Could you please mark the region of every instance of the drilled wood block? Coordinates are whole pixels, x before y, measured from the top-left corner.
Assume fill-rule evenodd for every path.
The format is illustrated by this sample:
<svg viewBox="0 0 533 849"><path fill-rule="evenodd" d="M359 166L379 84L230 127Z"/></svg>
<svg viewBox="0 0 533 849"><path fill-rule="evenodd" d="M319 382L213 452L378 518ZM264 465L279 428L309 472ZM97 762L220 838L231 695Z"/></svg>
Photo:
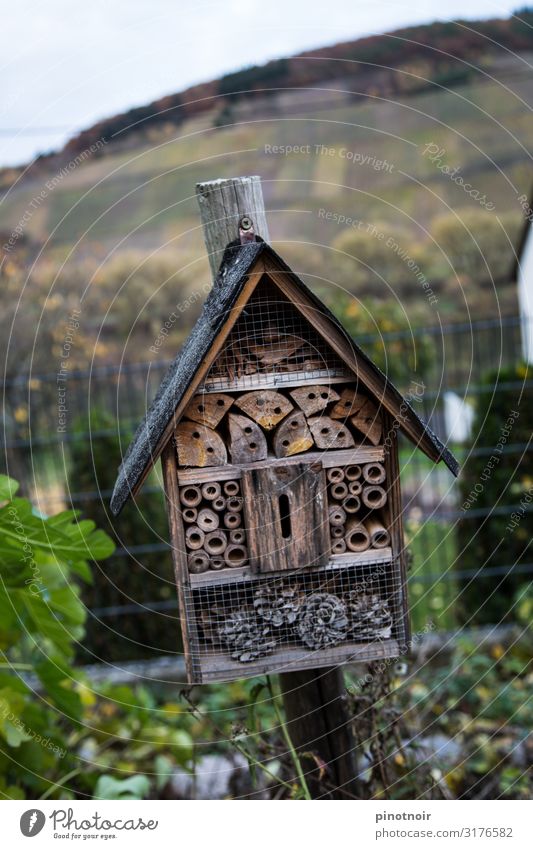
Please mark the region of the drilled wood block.
<svg viewBox="0 0 533 849"><path fill-rule="evenodd" d="M290 413L293 407L290 401L278 392L271 390L259 390L246 393L236 400L236 406L257 423L266 430L271 430Z"/></svg>
<svg viewBox="0 0 533 849"><path fill-rule="evenodd" d="M362 434L368 438L373 445L377 445L380 443L382 434L382 421L378 409L372 401L368 400L355 415L351 417L350 421Z"/></svg>
<svg viewBox="0 0 533 849"><path fill-rule="evenodd" d="M350 387L346 387L341 392L340 398L330 413L331 418L338 420L344 420L357 413L361 407L365 404L367 398L356 390Z"/></svg>
<svg viewBox="0 0 533 849"><path fill-rule="evenodd" d="M318 448L323 449L342 449L354 447L355 443L352 435L346 426L340 422L334 420L327 416L320 416L307 420L315 442Z"/></svg>
<svg viewBox="0 0 533 849"><path fill-rule="evenodd" d="M258 424L245 416L230 413L228 417L229 429L229 451L232 463L239 464L247 464L267 458L268 448L265 436Z"/></svg>
<svg viewBox="0 0 533 849"><path fill-rule="evenodd" d="M202 393L204 394L195 395L184 411L185 418L206 426L212 429L216 428L226 413L232 405L234 401L233 397L220 393Z"/></svg>
<svg viewBox="0 0 533 849"><path fill-rule="evenodd" d="M303 413L298 411L288 416L279 426L274 436L273 442L274 452L278 458L291 456L301 453L310 449L314 444L312 436Z"/></svg>
<svg viewBox="0 0 533 849"><path fill-rule="evenodd" d="M339 395L329 386L312 385L310 386L300 387L294 390L289 393L297 405L302 409L306 416L311 416L325 409L329 403L339 400Z"/></svg>
<svg viewBox="0 0 533 849"><path fill-rule="evenodd" d="M225 445L221 438L216 432L205 426L194 422L184 421L176 427L175 438L179 464L183 466L193 466L200 467L222 465L227 462L227 453Z"/></svg>

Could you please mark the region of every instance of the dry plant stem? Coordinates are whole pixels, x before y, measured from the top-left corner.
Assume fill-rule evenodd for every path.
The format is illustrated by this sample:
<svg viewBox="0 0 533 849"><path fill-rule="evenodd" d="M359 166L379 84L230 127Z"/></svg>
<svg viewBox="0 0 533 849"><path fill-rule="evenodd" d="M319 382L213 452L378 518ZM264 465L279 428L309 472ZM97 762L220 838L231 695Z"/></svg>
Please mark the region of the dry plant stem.
<svg viewBox="0 0 533 849"><path fill-rule="evenodd" d="M280 778L270 771L262 762L258 760L234 739L228 739L225 733L211 717L201 711L192 701L186 691L181 691L182 698L188 703L190 711L195 717L201 721L210 723L224 742L229 742L247 761L260 769L274 782L281 785L292 793L294 787L289 783Z"/></svg>

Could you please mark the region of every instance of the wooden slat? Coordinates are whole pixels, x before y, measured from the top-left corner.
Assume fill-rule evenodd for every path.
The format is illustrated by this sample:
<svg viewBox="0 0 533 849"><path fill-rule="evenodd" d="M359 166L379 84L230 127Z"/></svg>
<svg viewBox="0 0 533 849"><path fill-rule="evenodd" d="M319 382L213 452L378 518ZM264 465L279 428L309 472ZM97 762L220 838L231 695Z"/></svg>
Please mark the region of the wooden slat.
<svg viewBox="0 0 533 849"><path fill-rule="evenodd" d="M223 390L230 393L259 388L284 389L316 384L317 382L330 385L335 384L341 384L353 381L353 373L336 369L331 370L321 369L312 371L291 372L290 374L270 373L263 373L250 376L245 376L229 381L225 378L213 378L199 387L199 391L203 393L215 393Z"/></svg>
<svg viewBox="0 0 533 849"><path fill-rule="evenodd" d="M312 464L302 463L290 465L279 462L265 467L243 470L242 493L244 498L246 531L251 565L257 573L271 573L308 567L314 564L323 565L329 560L330 546L324 469L319 461ZM286 522L283 521L284 509L281 503L286 500Z"/></svg>
<svg viewBox="0 0 533 849"><path fill-rule="evenodd" d="M187 556L183 524L180 513L180 507L176 468L176 458L171 444L169 443L162 454L161 461L172 552L176 581L186 667L189 682L199 681L199 672L196 668L195 661L195 645L191 645L190 637L192 632L195 636L195 625L194 612L187 603L186 590L189 580L189 575L187 565Z"/></svg>
<svg viewBox="0 0 533 849"><path fill-rule="evenodd" d="M318 452L312 452L282 459L285 465L302 462L309 463L320 461L325 468L353 464L358 464L372 462L382 462L384 455L384 447L362 446L356 448L336 451ZM278 458L272 458L242 467L230 464L218 467L209 467L198 469L178 469L178 478L180 486L201 483L209 481L220 481L241 478L243 468L259 468L280 462Z"/></svg>
<svg viewBox="0 0 533 849"><path fill-rule="evenodd" d="M354 566L393 563L392 549L387 547L382 549L371 549L364 552L338 555L331 555L329 561L325 566L317 567L321 570L339 570ZM208 572L194 575L190 575L190 583L193 588L237 583L249 580L257 580L257 575L249 565L244 567L227 569L215 572ZM297 571L284 574L288 576L302 574ZM305 570L305 574L313 574L314 569Z"/></svg>
<svg viewBox="0 0 533 849"><path fill-rule="evenodd" d="M396 657L400 655L399 643L395 640L387 640L373 643L348 644L317 652L306 652L304 648L294 647L283 648L257 662L244 664L233 660L227 654L217 653L209 653L199 656L203 682L232 680L236 678L253 677L264 674L276 674L301 669L324 667L334 665Z"/></svg>

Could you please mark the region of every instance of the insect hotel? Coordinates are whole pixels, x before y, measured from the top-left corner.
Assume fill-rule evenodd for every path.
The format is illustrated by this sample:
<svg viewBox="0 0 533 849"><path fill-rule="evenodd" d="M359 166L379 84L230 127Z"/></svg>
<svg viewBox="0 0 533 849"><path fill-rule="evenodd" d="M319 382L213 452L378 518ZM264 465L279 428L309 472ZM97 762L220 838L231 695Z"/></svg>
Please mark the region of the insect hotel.
<svg viewBox="0 0 533 849"><path fill-rule="evenodd" d="M199 320L172 364L121 465L111 504L115 515L139 488L156 461L161 456L188 677L191 684L398 656L409 635L397 438L399 430L434 462L442 461L457 475L455 459L379 369L349 336L335 317L255 230L252 208L235 226Z"/></svg>

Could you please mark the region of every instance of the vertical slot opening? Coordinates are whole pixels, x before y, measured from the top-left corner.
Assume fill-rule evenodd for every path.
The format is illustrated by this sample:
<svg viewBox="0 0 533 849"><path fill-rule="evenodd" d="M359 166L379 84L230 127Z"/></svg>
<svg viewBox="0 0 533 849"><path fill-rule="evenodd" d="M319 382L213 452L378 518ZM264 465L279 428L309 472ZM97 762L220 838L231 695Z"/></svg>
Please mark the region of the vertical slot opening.
<svg viewBox="0 0 533 849"><path fill-rule="evenodd" d="M288 539L291 537L291 527L290 506L289 497L285 494L281 494L279 497L279 510L281 529L282 539Z"/></svg>

